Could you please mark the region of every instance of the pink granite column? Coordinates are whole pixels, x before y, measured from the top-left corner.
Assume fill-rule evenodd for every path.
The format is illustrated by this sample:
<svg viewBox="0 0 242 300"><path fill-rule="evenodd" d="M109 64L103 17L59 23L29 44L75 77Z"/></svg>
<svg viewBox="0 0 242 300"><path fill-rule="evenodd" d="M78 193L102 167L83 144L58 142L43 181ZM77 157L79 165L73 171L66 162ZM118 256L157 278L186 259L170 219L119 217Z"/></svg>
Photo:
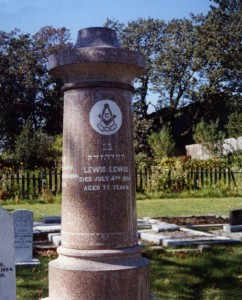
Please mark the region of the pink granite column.
<svg viewBox="0 0 242 300"><path fill-rule="evenodd" d="M63 187L62 208L62 246L58 248L59 258L49 263L49 299L54 300L70 299L77 300L122 300L149 300L149 261L140 256L140 252L137 242L134 167L132 128L131 100L133 88L131 84L135 77L142 75L145 70L145 61L143 56L139 53L120 48L115 31L107 28L87 28L79 31L77 42L74 48L62 51L50 57L50 71L52 75L63 79L64 103Z"/></svg>

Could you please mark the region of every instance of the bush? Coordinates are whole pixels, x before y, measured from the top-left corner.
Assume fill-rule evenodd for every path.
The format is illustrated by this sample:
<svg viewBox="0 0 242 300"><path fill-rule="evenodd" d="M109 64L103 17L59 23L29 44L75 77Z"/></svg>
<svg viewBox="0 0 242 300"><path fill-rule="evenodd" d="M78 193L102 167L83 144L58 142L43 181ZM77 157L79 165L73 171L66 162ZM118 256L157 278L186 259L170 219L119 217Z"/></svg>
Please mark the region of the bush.
<svg viewBox="0 0 242 300"><path fill-rule="evenodd" d="M226 128L228 133L228 137L232 137L236 138L242 136L242 113L236 112L229 114L228 122Z"/></svg>
<svg viewBox="0 0 242 300"><path fill-rule="evenodd" d="M206 123L203 119L195 126L194 131L194 133L193 137L196 143L202 144L212 155L218 156L222 156L223 152L223 142L225 138L225 133L219 130L219 119L218 119L214 122L210 121L212 122Z"/></svg>
<svg viewBox="0 0 242 300"><path fill-rule="evenodd" d="M216 196L220 197L230 195L242 195L242 174L239 172L236 173L236 169L232 162L228 163L228 158L221 159L217 158L213 158L208 160L189 160L185 157L173 158L165 158L155 162L156 164L150 167L150 171L142 174L147 177L142 180L143 185L142 187L144 192L149 193L165 193L167 198L169 193L187 193L192 194L194 190L198 196L199 192L202 197L206 196ZM139 186L137 181L138 189Z"/></svg>
<svg viewBox="0 0 242 300"><path fill-rule="evenodd" d="M156 133L153 133L149 136L148 141L153 153L154 159L159 160L165 157L170 157L174 155L175 149L175 143L173 138L171 134L171 129L168 127L163 127L161 131Z"/></svg>
<svg viewBox="0 0 242 300"><path fill-rule="evenodd" d="M179 192L185 188L185 185L187 173L184 169L184 165L182 159L180 158L163 158L155 165L151 167L152 173L152 191L159 191L163 190L164 191Z"/></svg>

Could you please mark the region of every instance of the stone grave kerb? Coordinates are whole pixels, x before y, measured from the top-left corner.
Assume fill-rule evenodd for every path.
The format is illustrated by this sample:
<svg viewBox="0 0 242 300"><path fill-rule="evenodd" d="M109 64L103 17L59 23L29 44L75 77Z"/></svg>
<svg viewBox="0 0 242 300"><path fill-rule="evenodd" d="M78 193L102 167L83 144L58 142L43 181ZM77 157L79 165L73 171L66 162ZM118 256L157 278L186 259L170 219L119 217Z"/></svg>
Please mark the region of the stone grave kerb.
<svg viewBox="0 0 242 300"><path fill-rule="evenodd" d="M62 90L64 95L62 190L62 214L61 245L58 249L59 257L49 264L49 299L93 299L107 300L112 299L119 300L123 299L142 300L149 299L149 261L141 256L138 245L135 194L135 182L131 100L134 89L132 85L134 79L145 74L145 59L142 54L121 48L117 40L115 31L109 28L95 27L80 30L75 47L62 50L50 56L49 61L50 73L54 76L62 79L64 83Z"/></svg>

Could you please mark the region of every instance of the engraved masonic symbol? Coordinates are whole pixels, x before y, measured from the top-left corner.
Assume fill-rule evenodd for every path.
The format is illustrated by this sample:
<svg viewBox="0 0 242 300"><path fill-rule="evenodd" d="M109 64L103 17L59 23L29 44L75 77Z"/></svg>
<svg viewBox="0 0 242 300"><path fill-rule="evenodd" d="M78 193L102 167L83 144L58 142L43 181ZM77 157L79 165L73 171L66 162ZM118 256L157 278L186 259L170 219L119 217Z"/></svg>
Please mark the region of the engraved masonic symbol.
<svg viewBox="0 0 242 300"><path fill-rule="evenodd" d="M105 103L103 109L102 114L99 114L98 116L100 119L100 123L96 126L102 131L113 131L117 128L117 124L115 123L115 119L117 116L113 114L108 103Z"/></svg>
<svg viewBox="0 0 242 300"><path fill-rule="evenodd" d="M96 102L91 109L89 116L89 120L91 125L94 130L100 134L105 135L110 135L116 133L120 128L122 124L122 115L121 111L119 107L114 101L110 100L103 100Z"/></svg>

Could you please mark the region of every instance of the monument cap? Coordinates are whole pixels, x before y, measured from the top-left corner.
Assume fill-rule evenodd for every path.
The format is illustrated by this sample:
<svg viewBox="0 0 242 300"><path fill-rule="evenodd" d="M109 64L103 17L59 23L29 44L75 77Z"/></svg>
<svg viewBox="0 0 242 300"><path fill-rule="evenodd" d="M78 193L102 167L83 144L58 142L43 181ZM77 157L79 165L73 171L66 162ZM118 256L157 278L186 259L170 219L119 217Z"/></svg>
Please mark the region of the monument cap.
<svg viewBox="0 0 242 300"><path fill-rule="evenodd" d="M89 27L91 28L86 28L79 30L77 40L73 48L92 47L105 47L120 48L120 45L117 39L116 32L112 29L104 27Z"/></svg>

